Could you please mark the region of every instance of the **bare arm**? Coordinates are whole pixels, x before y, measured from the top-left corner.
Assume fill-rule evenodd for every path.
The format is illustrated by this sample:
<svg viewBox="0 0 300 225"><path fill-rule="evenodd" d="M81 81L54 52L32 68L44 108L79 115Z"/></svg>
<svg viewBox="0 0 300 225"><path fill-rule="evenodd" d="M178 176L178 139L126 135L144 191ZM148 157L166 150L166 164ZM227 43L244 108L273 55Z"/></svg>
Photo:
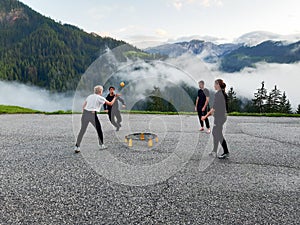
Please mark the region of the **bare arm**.
<svg viewBox="0 0 300 225"><path fill-rule="evenodd" d="M207 107L209 103L209 97L206 97L206 100L204 105L202 109L202 111L206 111L205 110Z"/></svg>
<svg viewBox="0 0 300 225"><path fill-rule="evenodd" d="M203 121L209 117L210 116L214 114L215 109L213 108L211 108L211 109L206 115L201 117L201 121L202 119Z"/></svg>
<svg viewBox="0 0 300 225"><path fill-rule="evenodd" d="M121 105L125 105L125 102L123 98L119 97L118 100L123 104Z"/></svg>
<svg viewBox="0 0 300 225"><path fill-rule="evenodd" d="M199 97L196 98L195 111L197 111L198 103Z"/></svg>
<svg viewBox="0 0 300 225"><path fill-rule="evenodd" d="M118 94L116 94L111 102L110 102L106 100L105 103L107 105L112 106L120 95Z"/></svg>
<svg viewBox="0 0 300 225"><path fill-rule="evenodd" d="M87 105L87 101L84 101L82 108L83 111L86 106Z"/></svg>

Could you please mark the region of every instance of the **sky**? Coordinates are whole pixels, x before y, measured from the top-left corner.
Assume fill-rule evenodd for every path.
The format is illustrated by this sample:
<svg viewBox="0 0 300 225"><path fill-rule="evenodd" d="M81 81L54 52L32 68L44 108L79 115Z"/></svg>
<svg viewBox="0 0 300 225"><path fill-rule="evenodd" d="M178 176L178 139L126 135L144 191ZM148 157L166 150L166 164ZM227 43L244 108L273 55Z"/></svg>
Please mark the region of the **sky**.
<svg viewBox="0 0 300 225"><path fill-rule="evenodd" d="M283 35L300 34L300 1L298 0L125 0L37 0L21 0L21 1L40 13L58 21L75 25L88 32L94 32L103 36L107 36L126 41L132 44L143 43L148 46L158 43L178 40L184 37L197 36L221 42L233 41L240 36L246 33L256 31L266 31Z"/></svg>

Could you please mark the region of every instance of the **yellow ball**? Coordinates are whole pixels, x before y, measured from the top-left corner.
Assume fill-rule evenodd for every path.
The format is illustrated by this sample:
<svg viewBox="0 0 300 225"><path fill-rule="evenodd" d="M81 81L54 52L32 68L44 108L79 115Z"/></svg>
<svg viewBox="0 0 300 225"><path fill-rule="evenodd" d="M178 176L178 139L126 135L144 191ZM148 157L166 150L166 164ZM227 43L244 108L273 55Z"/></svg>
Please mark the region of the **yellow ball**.
<svg viewBox="0 0 300 225"><path fill-rule="evenodd" d="M124 87L125 85L124 81L123 83L122 81L120 84L121 87Z"/></svg>

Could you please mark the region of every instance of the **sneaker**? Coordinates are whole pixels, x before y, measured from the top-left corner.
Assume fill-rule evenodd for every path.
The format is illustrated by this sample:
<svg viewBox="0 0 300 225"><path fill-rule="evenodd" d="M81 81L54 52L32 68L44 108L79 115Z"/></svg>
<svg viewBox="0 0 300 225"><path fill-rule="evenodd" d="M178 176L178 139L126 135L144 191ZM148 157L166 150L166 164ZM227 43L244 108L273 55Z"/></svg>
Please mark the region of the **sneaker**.
<svg viewBox="0 0 300 225"><path fill-rule="evenodd" d="M99 146L100 150L108 149L107 148L107 146L103 144Z"/></svg>
<svg viewBox="0 0 300 225"><path fill-rule="evenodd" d="M116 131L119 131L120 127L119 125L116 129Z"/></svg>
<svg viewBox="0 0 300 225"><path fill-rule="evenodd" d="M204 131L204 127L201 127L199 131Z"/></svg>
<svg viewBox="0 0 300 225"><path fill-rule="evenodd" d="M229 153L224 153L221 155L217 157L220 159L225 159L229 157Z"/></svg>
<svg viewBox="0 0 300 225"><path fill-rule="evenodd" d="M79 153L80 151L80 147L75 146L74 149L75 153Z"/></svg>
<svg viewBox="0 0 300 225"><path fill-rule="evenodd" d="M211 130L209 129L207 129L206 133L209 134L211 133Z"/></svg>

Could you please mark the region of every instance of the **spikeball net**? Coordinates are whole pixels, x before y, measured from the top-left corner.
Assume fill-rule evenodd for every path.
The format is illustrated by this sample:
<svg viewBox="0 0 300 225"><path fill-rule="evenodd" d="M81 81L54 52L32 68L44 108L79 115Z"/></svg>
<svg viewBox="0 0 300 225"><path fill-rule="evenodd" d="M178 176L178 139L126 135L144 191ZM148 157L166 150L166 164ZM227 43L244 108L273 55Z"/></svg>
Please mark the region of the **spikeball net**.
<svg viewBox="0 0 300 225"><path fill-rule="evenodd" d="M131 133L133 134L126 135L125 138L125 143L129 144L128 145L128 147L132 147L134 143L147 142L148 146L149 147L153 147L154 143L158 143L158 136L156 134L150 133Z"/></svg>

